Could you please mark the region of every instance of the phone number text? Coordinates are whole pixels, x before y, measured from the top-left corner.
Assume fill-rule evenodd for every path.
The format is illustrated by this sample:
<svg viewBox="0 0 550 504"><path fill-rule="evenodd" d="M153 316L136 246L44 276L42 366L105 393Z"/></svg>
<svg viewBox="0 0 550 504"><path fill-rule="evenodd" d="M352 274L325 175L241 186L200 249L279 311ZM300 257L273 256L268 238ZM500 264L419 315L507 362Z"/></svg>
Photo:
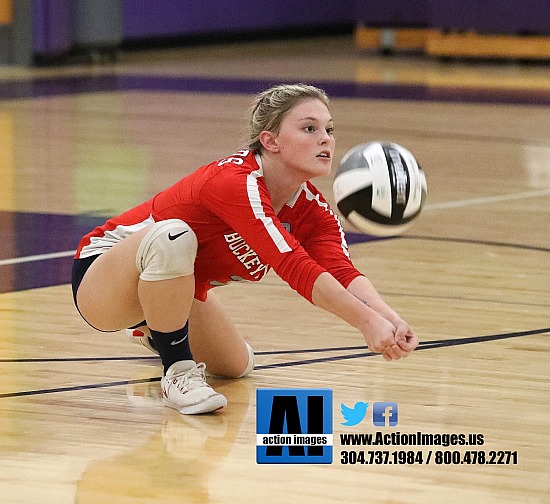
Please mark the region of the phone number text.
<svg viewBox="0 0 550 504"><path fill-rule="evenodd" d="M457 450L431 450L426 452L419 450L398 450L394 451L384 450L344 450L340 452L340 462L344 465L425 465L433 464L440 465L514 465L518 463L517 451L493 450L489 451L479 450L471 450L462 452Z"/></svg>

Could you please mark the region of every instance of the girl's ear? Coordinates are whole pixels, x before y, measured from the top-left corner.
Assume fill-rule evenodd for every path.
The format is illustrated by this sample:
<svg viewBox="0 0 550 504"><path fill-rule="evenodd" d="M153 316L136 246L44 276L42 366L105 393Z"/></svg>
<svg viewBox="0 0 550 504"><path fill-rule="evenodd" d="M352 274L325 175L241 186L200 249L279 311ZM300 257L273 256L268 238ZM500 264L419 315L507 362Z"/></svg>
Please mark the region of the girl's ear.
<svg viewBox="0 0 550 504"><path fill-rule="evenodd" d="M274 133L267 131L262 131L260 134L259 139L264 149L270 152L279 152L279 147L277 143L277 138Z"/></svg>

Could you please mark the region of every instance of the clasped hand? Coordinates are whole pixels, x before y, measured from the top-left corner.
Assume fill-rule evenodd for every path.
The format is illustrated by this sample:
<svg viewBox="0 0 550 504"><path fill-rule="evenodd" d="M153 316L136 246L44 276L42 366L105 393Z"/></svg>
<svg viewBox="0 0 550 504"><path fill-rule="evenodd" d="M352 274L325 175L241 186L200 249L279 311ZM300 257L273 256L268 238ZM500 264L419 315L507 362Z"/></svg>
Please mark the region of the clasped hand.
<svg viewBox="0 0 550 504"><path fill-rule="evenodd" d="M369 324L363 333L368 346L373 352L382 353L383 357L388 361L395 360L405 357L411 354L418 345L418 338L410 326L400 318L395 325L380 315L376 315L373 321Z"/></svg>

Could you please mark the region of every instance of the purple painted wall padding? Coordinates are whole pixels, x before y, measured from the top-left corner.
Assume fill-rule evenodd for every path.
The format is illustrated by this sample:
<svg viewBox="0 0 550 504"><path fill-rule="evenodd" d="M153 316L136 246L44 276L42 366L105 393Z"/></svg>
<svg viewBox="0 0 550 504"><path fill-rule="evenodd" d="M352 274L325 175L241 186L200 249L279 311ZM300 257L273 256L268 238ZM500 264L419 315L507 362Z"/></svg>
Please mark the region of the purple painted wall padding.
<svg viewBox="0 0 550 504"><path fill-rule="evenodd" d="M32 0L33 49L36 54L45 55L50 55L61 54L68 51L71 47L72 43L71 14L71 0Z"/></svg>
<svg viewBox="0 0 550 504"><path fill-rule="evenodd" d="M375 27L383 26L396 27L430 27L453 30L474 30L484 33L509 33L550 35L550 0L525 0L521 2L514 0L414 0L165 0L159 2L149 2L141 0L122 0L122 39L145 39L215 33L250 32L281 28L296 28L348 24L362 24ZM70 50L74 44L74 19L71 0L32 0L33 49L36 54L45 55L61 54Z"/></svg>
<svg viewBox="0 0 550 504"><path fill-rule="evenodd" d="M366 26L375 27L427 27L431 25L431 4L430 0L353 0L354 19L358 22L362 23Z"/></svg>
<svg viewBox="0 0 550 504"><path fill-rule="evenodd" d="M166 0L156 3L139 0L123 0L123 37L129 39L180 36L204 33L216 33L244 31L256 31L264 29L322 26L347 23L353 24L354 20L351 0L223 0Z"/></svg>
<svg viewBox="0 0 550 504"><path fill-rule="evenodd" d="M522 1L512 0L464 0L458 1L454 0L433 0L432 5L432 25L441 29L470 30L487 33L496 33L505 34L509 33L528 34L550 34L550 0L526 0Z"/></svg>

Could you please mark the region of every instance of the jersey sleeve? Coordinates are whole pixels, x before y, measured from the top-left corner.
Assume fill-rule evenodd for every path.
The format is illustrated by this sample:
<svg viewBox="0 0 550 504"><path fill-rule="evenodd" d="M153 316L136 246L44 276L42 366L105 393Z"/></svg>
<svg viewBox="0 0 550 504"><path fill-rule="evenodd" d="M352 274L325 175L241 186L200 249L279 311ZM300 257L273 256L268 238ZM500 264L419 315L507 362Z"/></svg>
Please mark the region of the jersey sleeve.
<svg viewBox="0 0 550 504"><path fill-rule="evenodd" d="M312 214L309 219L316 223L310 229L306 238L302 241L302 245L312 259L322 266L346 288L357 276L364 276L353 264L349 252L343 228L337 216L319 192L314 197L317 204L310 207Z"/></svg>
<svg viewBox="0 0 550 504"><path fill-rule="evenodd" d="M202 205L223 220L242 237L264 262L268 263L279 276L301 295L311 302L313 285L318 276L327 270L310 257L298 241L286 231L275 214L260 168L256 170L240 170L238 166L229 163L201 186L199 198Z"/></svg>

